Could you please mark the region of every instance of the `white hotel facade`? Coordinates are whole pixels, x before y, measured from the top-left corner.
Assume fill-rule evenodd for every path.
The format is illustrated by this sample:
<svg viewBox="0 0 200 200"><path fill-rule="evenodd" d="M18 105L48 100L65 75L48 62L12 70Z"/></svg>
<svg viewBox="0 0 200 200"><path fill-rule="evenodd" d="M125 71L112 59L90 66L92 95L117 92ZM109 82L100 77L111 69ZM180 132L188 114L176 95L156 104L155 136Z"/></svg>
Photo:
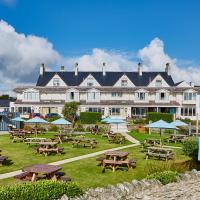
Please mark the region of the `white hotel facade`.
<svg viewBox="0 0 200 200"><path fill-rule="evenodd" d="M63 66L61 66L60 71L46 71L43 63L40 67L40 73L36 85L23 87L18 87L14 89L17 97L17 100L14 105L14 110L20 112L22 116L27 116L31 112L40 113L44 115L48 113L61 113L64 103L73 101L80 102L79 112L83 112L87 111L92 112L101 112L105 116L136 117L145 116L146 112L166 112L175 114L177 118L185 118L196 119L196 97L200 90L200 87L194 85L192 82L188 83L184 81L177 83L174 82L170 74L170 66L168 62L161 72L143 72L141 63L138 64L138 71L134 72L114 72L106 71L106 65L104 62L102 66L102 71L98 72L88 72L79 71L78 64L76 62L74 71L65 71Z"/></svg>

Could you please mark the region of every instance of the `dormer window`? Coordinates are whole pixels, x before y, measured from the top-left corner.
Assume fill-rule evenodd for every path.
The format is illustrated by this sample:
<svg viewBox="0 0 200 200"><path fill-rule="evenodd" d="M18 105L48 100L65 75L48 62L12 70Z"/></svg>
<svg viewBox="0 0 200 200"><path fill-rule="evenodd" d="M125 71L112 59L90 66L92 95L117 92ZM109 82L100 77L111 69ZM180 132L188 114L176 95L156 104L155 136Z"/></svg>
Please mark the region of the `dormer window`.
<svg viewBox="0 0 200 200"><path fill-rule="evenodd" d="M121 80L121 85L122 87L126 87L128 85L128 81L126 80Z"/></svg>
<svg viewBox="0 0 200 200"><path fill-rule="evenodd" d="M187 101L195 100L196 98L196 93L189 92L185 92L184 95L184 100Z"/></svg>
<svg viewBox="0 0 200 200"><path fill-rule="evenodd" d="M155 86L158 87L162 87L162 80L156 80Z"/></svg>
<svg viewBox="0 0 200 200"><path fill-rule="evenodd" d="M60 79L58 78L54 78L53 81L53 86L57 86L55 87L60 86Z"/></svg>

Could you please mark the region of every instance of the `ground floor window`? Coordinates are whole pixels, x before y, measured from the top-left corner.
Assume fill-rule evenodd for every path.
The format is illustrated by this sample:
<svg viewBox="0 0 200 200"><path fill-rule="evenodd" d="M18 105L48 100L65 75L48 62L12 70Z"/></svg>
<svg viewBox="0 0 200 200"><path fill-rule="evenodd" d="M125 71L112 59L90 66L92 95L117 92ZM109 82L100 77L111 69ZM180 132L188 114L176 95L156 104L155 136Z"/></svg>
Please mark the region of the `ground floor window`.
<svg viewBox="0 0 200 200"><path fill-rule="evenodd" d="M104 108L98 107L88 107L87 109L86 107L86 112L98 112L102 113L103 116L104 114Z"/></svg>
<svg viewBox="0 0 200 200"><path fill-rule="evenodd" d="M16 107L16 112L19 112L21 114L30 114L31 112L31 107Z"/></svg>
<svg viewBox="0 0 200 200"><path fill-rule="evenodd" d="M196 108L194 107L183 107L185 108L181 108L181 116L196 116Z"/></svg>
<svg viewBox="0 0 200 200"><path fill-rule="evenodd" d="M120 115L120 108L118 108L112 107L114 108L109 108L109 114L112 115Z"/></svg>

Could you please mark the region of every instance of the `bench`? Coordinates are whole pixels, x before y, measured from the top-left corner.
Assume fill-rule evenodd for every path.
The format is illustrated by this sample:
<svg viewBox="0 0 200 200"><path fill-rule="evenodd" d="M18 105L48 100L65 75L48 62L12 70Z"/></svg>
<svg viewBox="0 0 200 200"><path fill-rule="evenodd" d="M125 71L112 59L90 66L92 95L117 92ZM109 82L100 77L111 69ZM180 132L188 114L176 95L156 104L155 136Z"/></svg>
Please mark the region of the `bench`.
<svg viewBox="0 0 200 200"><path fill-rule="evenodd" d="M46 156L50 153L58 153L62 154L64 150L64 148L48 148L50 149L40 147L36 149L37 152L41 154L44 154Z"/></svg>
<svg viewBox="0 0 200 200"><path fill-rule="evenodd" d="M14 176L15 179L22 181L31 181L32 177L32 174L29 172L24 172L18 175Z"/></svg>
<svg viewBox="0 0 200 200"><path fill-rule="evenodd" d="M146 153L146 159L153 157L153 158L162 159L166 160L166 161L170 159L173 159L174 153L171 149L158 148L150 147L149 147Z"/></svg>
<svg viewBox="0 0 200 200"><path fill-rule="evenodd" d="M99 162L98 165L98 166L102 166L103 164L103 159L104 161L105 157L100 157L95 159L97 160L95 161Z"/></svg>
<svg viewBox="0 0 200 200"><path fill-rule="evenodd" d="M2 165L7 161L8 157L4 156L0 156L0 165Z"/></svg>

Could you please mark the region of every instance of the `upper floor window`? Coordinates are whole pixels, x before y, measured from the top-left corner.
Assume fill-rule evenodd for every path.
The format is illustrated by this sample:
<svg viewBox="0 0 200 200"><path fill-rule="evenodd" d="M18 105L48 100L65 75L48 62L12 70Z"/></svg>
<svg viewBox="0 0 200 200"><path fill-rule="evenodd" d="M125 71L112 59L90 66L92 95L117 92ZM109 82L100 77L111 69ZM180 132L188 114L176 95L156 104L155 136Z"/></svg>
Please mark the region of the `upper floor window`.
<svg viewBox="0 0 200 200"><path fill-rule="evenodd" d="M122 87L126 87L128 85L128 81L126 80L121 80L121 85Z"/></svg>
<svg viewBox="0 0 200 200"><path fill-rule="evenodd" d="M70 99L73 100L74 100L74 92L70 92Z"/></svg>
<svg viewBox="0 0 200 200"><path fill-rule="evenodd" d="M112 97L122 97L122 92L113 92L111 93Z"/></svg>
<svg viewBox="0 0 200 200"><path fill-rule="evenodd" d="M159 100L166 100L166 93L162 92L159 94Z"/></svg>
<svg viewBox="0 0 200 200"><path fill-rule="evenodd" d="M60 82L59 78L54 78L53 81L53 86L60 86Z"/></svg>
<svg viewBox="0 0 200 200"><path fill-rule="evenodd" d="M196 98L196 93L189 92L185 92L184 95L184 100L187 100L185 101L189 100L189 101L197 99Z"/></svg>
<svg viewBox="0 0 200 200"><path fill-rule="evenodd" d="M162 85L162 80L156 80L155 86L157 87L161 87Z"/></svg>
<svg viewBox="0 0 200 200"><path fill-rule="evenodd" d="M39 100L39 93L37 92L24 92L24 100L30 100L34 101Z"/></svg>
<svg viewBox="0 0 200 200"><path fill-rule="evenodd" d="M143 100L147 99L146 98L146 93L144 92L140 92L138 93L137 94L137 99L142 101Z"/></svg>
<svg viewBox="0 0 200 200"><path fill-rule="evenodd" d="M93 78L88 78L87 85L88 86L90 87L94 85Z"/></svg>

